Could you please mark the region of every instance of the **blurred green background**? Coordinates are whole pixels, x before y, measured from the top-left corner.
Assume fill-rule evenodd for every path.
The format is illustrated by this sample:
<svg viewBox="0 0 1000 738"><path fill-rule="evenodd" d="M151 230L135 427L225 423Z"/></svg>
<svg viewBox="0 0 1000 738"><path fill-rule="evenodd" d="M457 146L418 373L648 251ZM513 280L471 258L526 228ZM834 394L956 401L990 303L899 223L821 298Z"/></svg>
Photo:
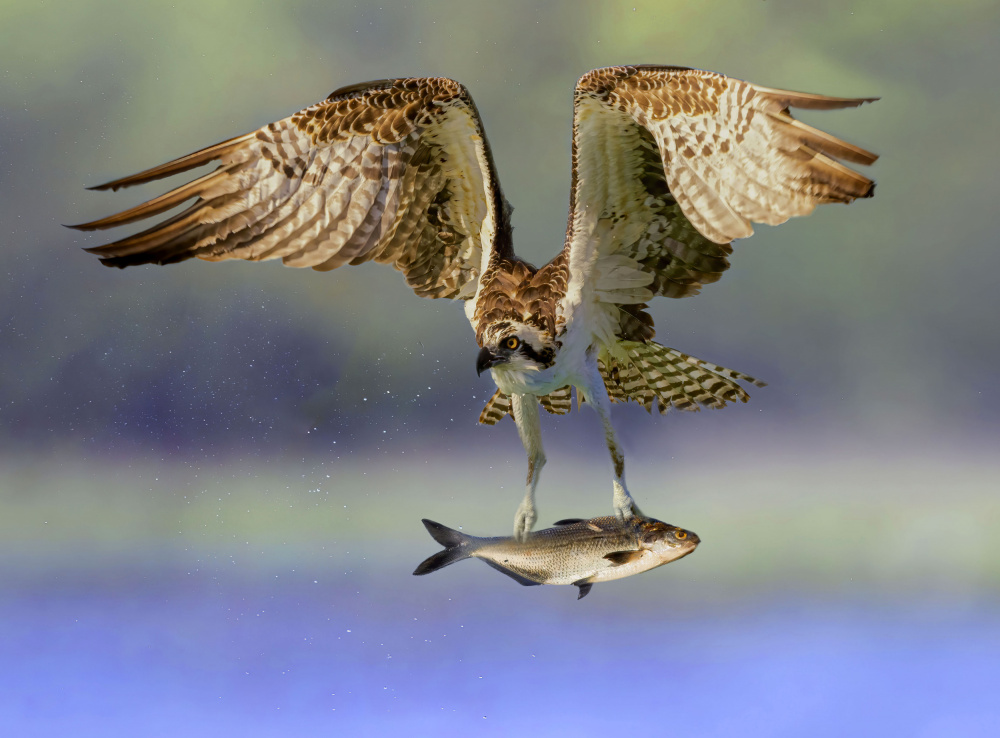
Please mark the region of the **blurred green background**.
<svg viewBox="0 0 1000 738"><path fill-rule="evenodd" d="M0 696L0 716L24 735L102 734L154 724L156 735L195 735L238 727L246 736L343 729L507 734L528 724L554 735L622 724L614 709L579 716L580 698L608 688L602 675L628 657L657 675L631 693L637 705L673 689L672 714L705 734L731 735L732 720L766 735L831 735L862 720L877 734L993 735L1000 715L986 700L1000 675L998 508L997 281L1000 265L994 213L1000 182L994 120L1000 110L1000 7L994 2L506 2L346 3L342 2L87 2L0 2L0 221L5 259L0 314L0 656L22 667ZM704 542L695 556L653 573L600 587L579 604L567 587L524 590L476 563L417 580L408 572L435 548L418 522L424 516L480 534L506 534L521 493L525 461L512 424L473 427L493 384L474 374L476 345L458 304L416 299L393 270L372 264L323 274L271 264L199 263L110 271L80 249L106 240L61 228L124 209L163 191L162 183L110 195L83 188L152 166L291 114L345 84L391 76L448 75L466 83L482 114L514 218L516 251L541 264L561 247L567 217L572 85L588 69L618 63L664 63L711 69L769 86L846 96L882 96L873 106L800 117L879 154L875 199L821 210L737 244L731 271L695 299L654 303L659 341L771 382L742 407L652 419L634 405L614 410L627 446L630 487L647 513L697 531ZM611 476L595 416L586 411L543 421L549 459L539 492L541 522L607 513ZM679 655L691 665L682 692L665 664Z"/></svg>

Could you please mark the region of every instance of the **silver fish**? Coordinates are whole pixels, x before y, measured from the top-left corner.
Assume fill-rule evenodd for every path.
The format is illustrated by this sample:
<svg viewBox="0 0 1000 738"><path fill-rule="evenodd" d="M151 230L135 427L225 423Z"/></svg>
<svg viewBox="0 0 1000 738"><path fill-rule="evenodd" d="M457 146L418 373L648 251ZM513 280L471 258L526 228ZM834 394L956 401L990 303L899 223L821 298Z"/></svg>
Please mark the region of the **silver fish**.
<svg viewBox="0 0 1000 738"><path fill-rule="evenodd" d="M694 551L701 539L694 533L647 517L636 517L624 522L612 515L588 520L572 519L558 521L555 527L532 533L521 543L510 537L475 537L426 519L422 521L432 537L446 548L422 562L412 574L424 575L466 558L478 558L525 586L545 584L572 584L579 587L578 599L587 595L594 583L622 578L650 570L681 558Z"/></svg>

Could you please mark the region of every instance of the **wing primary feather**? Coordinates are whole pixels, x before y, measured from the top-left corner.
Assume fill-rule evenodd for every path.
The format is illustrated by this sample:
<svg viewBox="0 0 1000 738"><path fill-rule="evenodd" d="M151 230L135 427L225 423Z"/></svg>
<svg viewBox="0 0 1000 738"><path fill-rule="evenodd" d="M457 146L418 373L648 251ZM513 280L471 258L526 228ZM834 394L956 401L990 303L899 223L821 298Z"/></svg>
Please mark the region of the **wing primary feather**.
<svg viewBox="0 0 1000 738"><path fill-rule="evenodd" d="M817 94L797 92L753 85L757 93L764 94L783 107L794 107L802 109L829 110L857 107L863 104L878 101L880 97L858 98L847 98L827 96Z"/></svg>
<svg viewBox="0 0 1000 738"><path fill-rule="evenodd" d="M255 131L219 143L188 155L136 174L91 187L86 189L98 191L110 190L115 191L122 188L153 181L192 169L228 155L239 148L247 141L255 138Z"/></svg>
<svg viewBox="0 0 1000 738"><path fill-rule="evenodd" d="M793 129L789 134L798 138L806 144L828 155L851 162L866 165L870 165L879 159L878 155L842 140L823 131L812 127L785 114L768 112L769 118L777 125L784 130Z"/></svg>
<svg viewBox="0 0 1000 738"><path fill-rule="evenodd" d="M245 167L245 163L235 163L224 167L220 167L204 176L164 194L125 211L92 222L67 226L76 230L85 231L101 230L138 221L162 213L191 198L202 194L212 186L225 180L228 176Z"/></svg>
<svg viewBox="0 0 1000 738"><path fill-rule="evenodd" d="M108 259L113 258L120 260L126 259L127 263L122 261L121 266L133 264L132 257L137 257L135 263L148 263L147 254L142 253L149 239L164 230L174 228L180 228L185 224L190 225L192 213L200 207L199 202L166 220L136 234L105 245L85 248L86 252L94 254L102 258L103 263Z"/></svg>
<svg viewBox="0 0 1000 738"><path fill-rule="evenodd" d="M856 198L867 198L873 196L875 184L872 180L821 153L812 150L807 147L802 147L802 152L810 158L809 165L814 175L824 174L833 190L834 200L849 202Z"/></svg>
<svg viewBox="0 0 1000 738"><path fill-rule="evenodd" d="M194 229L205 224L202 218L206 211L229 203L237 199L238 194L232 194L206 201L199 201L175 216L165 221L137 234L104 246L84 249L89 253L119 257L135 255L139 260L132 263L150 263L150 257L157 256L159 250L180 238L186 240L189 248L193 250L196 242L186 238Z"/></svg>

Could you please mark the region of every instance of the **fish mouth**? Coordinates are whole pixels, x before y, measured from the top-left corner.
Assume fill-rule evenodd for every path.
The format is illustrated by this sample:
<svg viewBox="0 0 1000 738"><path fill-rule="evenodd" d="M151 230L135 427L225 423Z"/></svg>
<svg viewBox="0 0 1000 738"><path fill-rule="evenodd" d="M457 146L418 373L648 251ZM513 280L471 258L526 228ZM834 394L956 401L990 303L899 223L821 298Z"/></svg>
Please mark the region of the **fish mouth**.
<svg viewBox="0 0 1000 738"><path fill-rule="evenodd" d="M686 535L682 538L673 537L673 540L668 542L669 548L671 552L671 561L675 561L688 555L693 552L697 548L701 541L699 536L692 531L681 529L676 529Z"/></svg>
<svg viewBox="0 0 1000 738"><path fill-rule="evenodd" d="M677 560L690 554L695 551L700 541L696 535L692 533L689 539L684 541L679 547L679 552L674 560Z"/></svg>
<svg viewBox="0 0 1000 738"><path fill-rule="evenodd" d="M482 348L477 357L476 366L477 376L482 374L486 370L491 368L499 364L506 363L508 358L494 353L487 347Z"/></svg>

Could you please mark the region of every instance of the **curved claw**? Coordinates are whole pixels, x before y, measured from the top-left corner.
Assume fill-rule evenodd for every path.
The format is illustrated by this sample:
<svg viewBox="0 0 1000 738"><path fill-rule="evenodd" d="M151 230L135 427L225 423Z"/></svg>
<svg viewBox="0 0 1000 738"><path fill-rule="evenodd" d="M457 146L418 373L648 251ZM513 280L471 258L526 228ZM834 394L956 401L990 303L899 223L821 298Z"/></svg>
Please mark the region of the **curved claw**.
<svg viewBox="0 0 1000 738"><path fill-rule="evenodd" d="M522 501L515 515L513 536L516 541L520 542L524 542L530 533L537 519L537 515L534 506L526 501Z"/></svg>

